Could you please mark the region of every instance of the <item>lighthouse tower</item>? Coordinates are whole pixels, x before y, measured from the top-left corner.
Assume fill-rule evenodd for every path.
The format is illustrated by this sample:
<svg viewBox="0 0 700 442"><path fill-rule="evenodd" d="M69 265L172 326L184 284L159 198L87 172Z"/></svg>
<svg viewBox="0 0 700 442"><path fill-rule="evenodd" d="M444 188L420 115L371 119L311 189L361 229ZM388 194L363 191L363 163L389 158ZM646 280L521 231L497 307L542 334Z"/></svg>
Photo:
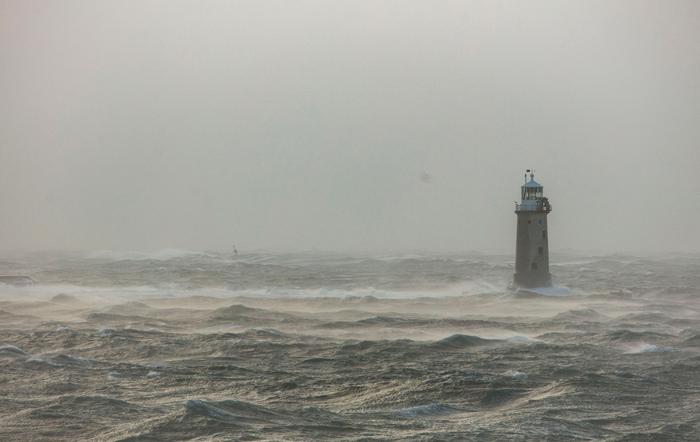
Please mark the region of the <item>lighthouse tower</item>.
<svg viewBox="0 0 700 442"><path fill-rule="evenodd" d="M534 180L534 173L528 169L525 178L525 182L521 189L521 202L514 207L517 215L517 232L515 270L513 286L519 288L551 287L552 283L549 269L547 215L551 210L551 206L547 198L543 194L543 187Z"/></svg>

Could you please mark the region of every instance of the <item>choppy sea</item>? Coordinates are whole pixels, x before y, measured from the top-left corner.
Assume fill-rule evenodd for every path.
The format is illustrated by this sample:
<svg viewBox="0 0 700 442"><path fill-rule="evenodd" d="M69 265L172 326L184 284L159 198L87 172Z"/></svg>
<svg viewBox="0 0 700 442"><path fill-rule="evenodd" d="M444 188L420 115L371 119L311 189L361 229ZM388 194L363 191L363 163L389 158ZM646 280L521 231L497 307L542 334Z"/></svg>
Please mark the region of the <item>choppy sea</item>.
<svg viewBox="0 0 700 442"><path fill-rule="evenodd" d="M99 252L6 253L0 257L0 275L29 275L36 283L30 286L0 285L0 439L24 441L259 440L557 440L698 440L700 429L700 255L681 254L637 256L560 253L550 256L555 284L571 289L566 296L509 293L513 256L483 253L445 254L430 253L353 255L330 253L230 253L166 250L153 253L103 251Z"/></svg>

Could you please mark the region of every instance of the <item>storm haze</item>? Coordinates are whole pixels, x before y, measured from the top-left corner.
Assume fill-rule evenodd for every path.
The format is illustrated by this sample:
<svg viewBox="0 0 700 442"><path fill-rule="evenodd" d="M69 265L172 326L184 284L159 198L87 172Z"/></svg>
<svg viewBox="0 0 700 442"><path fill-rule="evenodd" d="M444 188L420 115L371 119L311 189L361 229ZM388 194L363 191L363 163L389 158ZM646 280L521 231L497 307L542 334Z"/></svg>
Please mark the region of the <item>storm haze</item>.
<svg viewBox="0 0 700 442"><path fill-rule="evenodd" d="M515 236L514 200L518 199L524 169L533 167L554 207L549 220L552 250L700 252L700 176L700 3L689 1L494 2L490 1L239 1L41 2L0 0L0 249L227 249L235 242L239 249L302 250L493 250L512 252Z"/></svg>

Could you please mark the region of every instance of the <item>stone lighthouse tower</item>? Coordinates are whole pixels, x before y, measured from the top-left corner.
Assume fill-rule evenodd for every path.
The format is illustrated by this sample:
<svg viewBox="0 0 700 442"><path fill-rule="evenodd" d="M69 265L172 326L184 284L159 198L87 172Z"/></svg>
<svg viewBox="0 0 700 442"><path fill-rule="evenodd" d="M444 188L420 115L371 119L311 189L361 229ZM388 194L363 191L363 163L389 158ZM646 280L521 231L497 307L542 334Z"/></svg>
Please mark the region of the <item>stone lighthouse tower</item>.
<svg viewBox="0 0 700 442"><path fill-rule="evenodd" d="M551 287L552 283L549 269L547 215L551 210L551 206L547 198L543 194L543 187L534 180L534 173L528 169L525 178L525 182L521 189L521 202L514 207L517 215L517 232L515 270L513 284L515 288L526 288Z"/></svg>

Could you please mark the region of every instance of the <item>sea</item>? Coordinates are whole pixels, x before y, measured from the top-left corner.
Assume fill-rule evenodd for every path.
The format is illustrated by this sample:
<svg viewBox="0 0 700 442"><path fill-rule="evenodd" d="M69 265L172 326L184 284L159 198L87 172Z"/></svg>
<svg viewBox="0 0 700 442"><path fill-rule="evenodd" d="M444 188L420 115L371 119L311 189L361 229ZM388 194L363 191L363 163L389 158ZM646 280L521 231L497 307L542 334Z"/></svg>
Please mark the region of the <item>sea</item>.
<svg viewBox="0 0 700 442"><path fill-rule="evenodd" d="M538 293L509 291L513 270L513 255L482 252L449 253L217 252L170 250L151 252L97 251L0 253L0 275L27 275L35 282L27 286L0 283L0 439L21 441L324 440L490 440L609 440L613 441L698 440L700 429L700 255L687 253L638 255L561 252L550 256L554 284L566 290Z"/></svg>

